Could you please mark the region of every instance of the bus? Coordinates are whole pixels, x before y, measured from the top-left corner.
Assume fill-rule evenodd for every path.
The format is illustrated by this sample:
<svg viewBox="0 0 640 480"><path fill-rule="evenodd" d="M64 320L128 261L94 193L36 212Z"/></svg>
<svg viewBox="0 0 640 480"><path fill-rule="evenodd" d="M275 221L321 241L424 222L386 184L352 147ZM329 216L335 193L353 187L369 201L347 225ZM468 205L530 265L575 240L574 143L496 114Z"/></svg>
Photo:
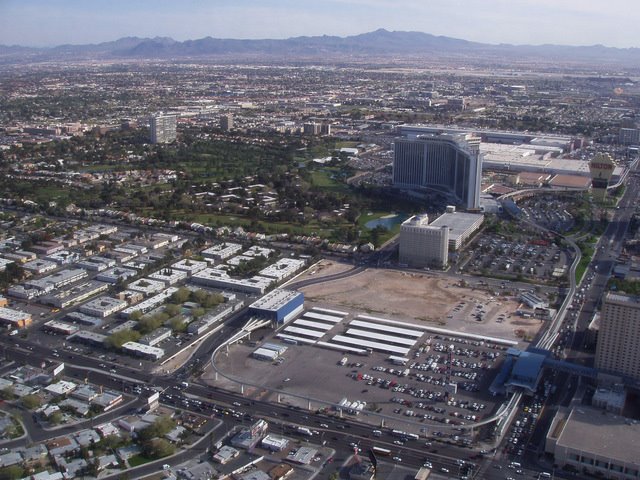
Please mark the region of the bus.
<svg viewBox="0 0 640 480"><path fill-rule="evenodd" d="M374 454L382 456L387 456L391 455L391 451L388 449L380 447L375 446L371 448Z"/></svg>

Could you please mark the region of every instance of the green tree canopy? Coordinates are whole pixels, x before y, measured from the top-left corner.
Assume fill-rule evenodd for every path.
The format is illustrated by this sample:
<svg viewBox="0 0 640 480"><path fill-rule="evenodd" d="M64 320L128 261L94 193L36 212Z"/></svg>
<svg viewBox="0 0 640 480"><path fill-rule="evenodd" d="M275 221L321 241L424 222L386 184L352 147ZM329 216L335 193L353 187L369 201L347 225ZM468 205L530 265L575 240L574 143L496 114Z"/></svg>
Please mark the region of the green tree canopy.
<svg viewBox="0 0 640 480"><path fill-rule="evenodd" d="M33 410L41 406L41 400L39 396L37 395L31 394L25 396L21 398L21 402L24 408L28 410Z"/></svg>
<svg viewBox="0 0 640 480"><path fill-rule="evenodd" d="M114 348L121 348L123 344L124 344L130 341L136 341L140 338L141 334L137 331L128 329L111 334L106 340L107 344Z"/></svg>

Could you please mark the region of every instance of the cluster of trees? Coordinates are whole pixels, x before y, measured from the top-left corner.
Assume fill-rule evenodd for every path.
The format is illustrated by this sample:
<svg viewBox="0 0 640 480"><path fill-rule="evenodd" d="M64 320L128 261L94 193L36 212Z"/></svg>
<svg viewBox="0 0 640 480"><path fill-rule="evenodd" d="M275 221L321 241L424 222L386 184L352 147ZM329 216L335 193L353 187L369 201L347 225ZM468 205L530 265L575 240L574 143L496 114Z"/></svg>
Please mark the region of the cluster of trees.
<svg viewBox="0 0 640 480"><path fill-rule="evenodd" d="M111 347L116 349L120 349L124 344L130 341L136 342L141 337L141 333L135 330L130 329L126 329L118 332L114 333L107 337L106 341L107 345Z"/></svg>
<svg viewBox="0 0 640 480"><path fill-rule="evenodd" d="M609 290L613 290L635 296L640 295L640 281L634 280L627 280L612 278L609 282L608 286Z"/></svg>
<svg viewBox="0 0 640 480"><path fill-rule="evenodd" d="M269 263L269 259L262 256L258 256L246 262L241 262L236 266L228 270L229 275L234 276L247 277L252 276L256 274L261 270L267 267Z"/></svg>
<svg viewBox="0 0 640 480"><path fill-rule="evenodd" d="M152 459L156 459L172 455L175 451L176 446L162 437L174 429L176 425L175 421L166 414L157 418L154 423L150 425L139 433L139 441L141 444L144 456Z"/></svg>
<svg viewBox="0 0 640 480"><path fill-rule="evenodd" d="M24 271L22 267L16 263L12 263L7 265L4 271L0 272L0 289L4 289L14 282L18 282L24 278Z"/></svg>
<svg viewBox="0 0 640 480"><path fill-rule="evenodd" d="M0 480L17 480L25 477L25 470L22 466L18 465L10 465L12 466L7 466L0 469Z"/></svg>
<svg viewBox="0 0 640 480"><path fill-rule="evenodd" d="M192 290L182 287L171 296L171 300L172 304L182 304L188 301L197 303L203 308L208 309L224 302L224 298L220 293L209 292L200 289ZM171 305L170 303L167 307Z"/></svg>
<svg viewBox="0 0 640 480"><path fill-rule="evenodd" d="M181 313L182 309L181 304L191 300L201 306L191 310L191 315L196 319L202 317L208 309L212 308L224 302L224 298L221 294L202 290L192 290L182 287L171 296L171 303L165 305L164 312L158 312L151 315L143 315L141 311L136 311L131 314L130 319L138 322L134 329L122 330L111 335L107 338L107 342L110 347L118 349L124 344L130 341L138 341L141 336L152 332L165 324L175 332L181 332L185 331L187 323Z"/></svg>

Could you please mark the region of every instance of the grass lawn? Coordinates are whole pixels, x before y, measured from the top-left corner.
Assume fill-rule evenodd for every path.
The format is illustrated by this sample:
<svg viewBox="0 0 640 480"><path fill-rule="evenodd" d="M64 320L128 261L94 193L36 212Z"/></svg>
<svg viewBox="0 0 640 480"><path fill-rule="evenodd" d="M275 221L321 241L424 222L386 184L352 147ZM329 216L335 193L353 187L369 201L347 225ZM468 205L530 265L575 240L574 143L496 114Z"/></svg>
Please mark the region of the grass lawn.
<svg viewBox="0 0 640 480"><path fill-rule="evenodd" d="M288 233L296 235L318 235L324 237L330 236L334 227L330 227L317 222L312 222L306 225L299 225L294 223L282 222L272 222L261 220L257 222L260 231L264 231L271 234L278 233ZM211 214L199 214L190 216L194 221L206 225L223 225L232 227L237 226L250 227L251 220L237 215Z"/></svg>
<svg viewBox="0 0 640 480"><path fill-rule="evenodd" d="M136 455L129 458L128 462L131 467L135 467L141 465L151 462L154 459L151 459L139 454L140 455Z"/></svg>
<svg viewBox="0 0 640 480"><path fill-rule="evenodd" d="M335 148L337 149L344 148L355 148L359 143L360 142L350 141L338 141L340 142L336 142Z"/></svg>
<svg viewBox="0 0 640 480"><path fill-rule="evenodd" d="M134 165L128 164L95 164L83 165L78 167L78 171L81 172L91 173L98 172L102 172L123 171L136 169L137 167Z"/></svg>
<svg viewBox="0 0 640 480"><path fill-rule="evenodd" d="M591 261L593 256L595 252L595 242L587 244L581 250L582 256L580 261L576 269L576 282L580 282Z"/></svg>
<svg viewBox="0 0 640 480"><path fill-rule="evenodd" d="M319 170L314 170L311 174L313 186L325 190L329 190L340 193L348 193L349 189L347 185L330 177L340 173L337 169L326 168Z"/></svg>

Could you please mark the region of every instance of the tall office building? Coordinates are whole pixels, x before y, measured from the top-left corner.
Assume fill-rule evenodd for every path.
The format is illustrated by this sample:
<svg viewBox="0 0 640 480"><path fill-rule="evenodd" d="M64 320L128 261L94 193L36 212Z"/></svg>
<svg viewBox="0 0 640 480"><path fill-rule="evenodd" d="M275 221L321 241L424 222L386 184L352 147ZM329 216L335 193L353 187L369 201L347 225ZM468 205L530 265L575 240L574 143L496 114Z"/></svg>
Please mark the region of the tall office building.
<svg viewBox="0 0 640 480"><path fill-rule="evenodd" d="M220 121L220 128L225 131L229 131L233 129L234 128L233 115L231 114L225 114L227 115L222 115Z"/></svg>
<svg viewBox="0 0 640 480"><path fill-rule="evenodd" d="M394 185L401 188L430 189L439 191L449 195L458 203L468 209L478 209L480 204L480 186L482 170L482 157L479 151L480 138L470 134L432 134L410 139L401 138L396 140L394 147L393 180Z"/></svg>
<svg viewBox="0 0 640 480"><path fill-rule="evenodd" d="M321 132L321 124L320 124L313 122L303 123L303 134L306 135L319 135Z"/></svg>
<svg viewBox="0 0 640 480"><path fill-rule="evenodd" d="M449 240L449 226L430 226L428 216L424 214L414 216L402 223L400 231L399 248L399 262L414 267L430 267L445 268L448 262Z"/></svg>
<svg viewBox="0 0 640 480"><path fill-rule="evenodd" d="M177 117L173 115L155 115L150 118L150 137L152 143L169 143L177 139L177 135L176 131L177 127Z"/></svg>
<svg viewBox="0 0 640 480"><path fill-rule="evenodd" d="M640 380L640 298L623 294L607 293L603 301L596 350L595 367L604 371L630 377L636 380Z"/></svg>

